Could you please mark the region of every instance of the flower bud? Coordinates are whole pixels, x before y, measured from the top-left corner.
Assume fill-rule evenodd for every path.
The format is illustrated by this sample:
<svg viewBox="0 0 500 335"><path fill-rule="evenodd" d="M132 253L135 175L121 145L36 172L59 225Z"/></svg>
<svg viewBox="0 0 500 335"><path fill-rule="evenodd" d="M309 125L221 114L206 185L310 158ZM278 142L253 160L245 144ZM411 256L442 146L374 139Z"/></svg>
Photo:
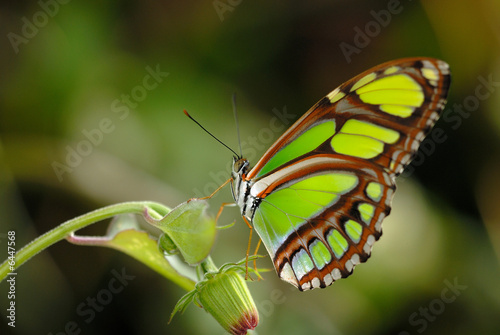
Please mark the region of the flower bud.
<svg viewBox="0 0 500 335"><path fill-rule="evenodd" d="M207 278L198 288L198 299L203 308L214 317L223 328L232 334L246 334L249 329L254 329L258 324L259 318L257 309L245 281L236 269L228 269L227 271L216 273L211 278Z"/></svg>

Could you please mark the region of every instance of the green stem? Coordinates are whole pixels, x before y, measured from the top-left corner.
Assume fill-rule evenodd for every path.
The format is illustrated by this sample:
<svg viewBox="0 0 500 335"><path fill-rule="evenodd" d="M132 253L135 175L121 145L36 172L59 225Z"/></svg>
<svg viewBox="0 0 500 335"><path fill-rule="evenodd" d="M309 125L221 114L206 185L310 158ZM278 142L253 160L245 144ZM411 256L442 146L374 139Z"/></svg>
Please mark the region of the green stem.
<svg viewBox="0 0 500 335"><path fill-rule="evenodd" d="M197 266L196 271L198 278L199 281L204 279L206 273L215 273L219 270L213 261L210 255L209 255Z"/></svg>
<svg viewBox="0 0 500 335"><path fill-rule="evenodd" d="M210 256L209 256L200 264L203 272L203 273L207 273L211 272L213 273L218 272L219 269L217 267Z"/></svg>
<svg viewBox="0 0 500 335"><path fill-rule="evenodd" d="M15 257L15 264L12 270L7 260L0 265L0 282L4 280L8 273L12 272L38 253L48 247L65 238L71 233L99 221L115 216L115 215L128 213L143 214L146 207L153 209L159 215L166 215L170 210L164 206L155 202L144 201L142 202L128 202L116 204L99 209L67 221L53 229L40 236L18 251Z"/></svg>

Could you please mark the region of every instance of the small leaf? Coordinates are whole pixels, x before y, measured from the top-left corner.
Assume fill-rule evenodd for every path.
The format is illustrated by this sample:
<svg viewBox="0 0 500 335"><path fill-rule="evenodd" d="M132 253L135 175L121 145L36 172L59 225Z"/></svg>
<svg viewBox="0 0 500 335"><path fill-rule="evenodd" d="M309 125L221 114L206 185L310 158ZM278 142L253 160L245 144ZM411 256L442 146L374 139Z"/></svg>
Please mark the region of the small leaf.
<svg viewBox="0 0 500 335"><path fill-rule="evenodd" d="M102 237L80 236L72 235L66 239L73 244L93 246L101 246L116 249L134 258L143 263L178 285L189 291L193 289L195 284L193 280L179 273L164 256L162 252L158 249L158 242L149 236L147 232L138 230L138 226L133 217L128 215L116 216L108 229L108 235Z"/></svg>
<svg viewBox="0 0 500 335"><path fill-rule="evenodd" d="M189 292L179 299L179 300L176 304L173 311L172 312L169 320L168 322L169 324L177 312L183 313L185 310L194 299L198 291L194 290Z"/></svg>
<svg viewBox="0 0 500 335"><path fill-rule="evenodd" d="M209 254L215 241L216 228L216 224L214 219L206 214L206 208L209 206L205 200L193 199L179 205L161 219L157 219L151 216L146 209L145 216L146 220L160 229L171 239L184 258L187 263L193 265L197 264L204 260Z"/></svg>

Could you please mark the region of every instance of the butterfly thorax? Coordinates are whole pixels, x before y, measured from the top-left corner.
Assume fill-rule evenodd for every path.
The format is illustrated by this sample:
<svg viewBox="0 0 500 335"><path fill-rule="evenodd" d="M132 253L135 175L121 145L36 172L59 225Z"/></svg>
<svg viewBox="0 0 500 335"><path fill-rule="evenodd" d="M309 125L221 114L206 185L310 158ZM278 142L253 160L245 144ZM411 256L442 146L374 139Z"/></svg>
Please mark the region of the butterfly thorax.
<svg viewBox="0 0 500 335"><path fill-rule="evenodd" d="M232 179L232 188L231 188L233 197L236 203L239 207L241 211L241 214L251 221L253 218L255 211L255 209L260 201L257 197L251 195L252 180L247 179L246 175L249 170L249 163L247 159L235 157L233 160Z"/></svg>

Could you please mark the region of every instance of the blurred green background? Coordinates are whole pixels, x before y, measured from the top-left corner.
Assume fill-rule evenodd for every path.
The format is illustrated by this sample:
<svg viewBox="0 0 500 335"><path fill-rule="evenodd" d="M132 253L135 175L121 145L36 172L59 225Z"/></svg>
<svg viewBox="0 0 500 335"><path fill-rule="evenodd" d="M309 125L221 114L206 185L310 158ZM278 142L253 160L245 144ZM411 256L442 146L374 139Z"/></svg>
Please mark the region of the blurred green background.
<svg viewBox="0 0 500 335"><path fill-rule="evenodd" d="M446 116L435 125L445 133L440 139L427 141L416 162L399 179L391 216L384 222L384 233L368 262L357 267L353 275L325 289L301 293L278 279L274 272L264 273L265 281L248 283L260 312L259 334L499 334L500 307L500 2L494 0L432 1L344 1L286 2L226 0L215 1L39 1L1 2L0 89L0 259L7 258L6 231L15 229L18 248L62 222L99 207L128 200L152 200L173 206L191 197L206 195L227 178L232 154L210 138L181 113L184 108L230 147L238 148L230 95L236 93L243 151L253 163L282 132L320 98L351 77L382 62L406 56L432 56L449 62L453 76ZM185 292L141 264L113 250L75 246L62 241L36 257L18 271L16 291L16 329L6 326L7 282L0 283L0 334L69 334L74 321L83 334L223 334L222 330L206 312L193 306L166 325L174 304ZM212 255L217 264L244 258L248 232L236 208L225 210L219 224L237 223L233 228L220 232ZM89 301L103 294L116 270L134 277L120 293L113 295L108 303L87 314ZM227 187L210 202L214 215L221 201L232 201ZM89 234L103 234L106 223L85 230ZM259 264L271 268L268 257Z"/></svg>

